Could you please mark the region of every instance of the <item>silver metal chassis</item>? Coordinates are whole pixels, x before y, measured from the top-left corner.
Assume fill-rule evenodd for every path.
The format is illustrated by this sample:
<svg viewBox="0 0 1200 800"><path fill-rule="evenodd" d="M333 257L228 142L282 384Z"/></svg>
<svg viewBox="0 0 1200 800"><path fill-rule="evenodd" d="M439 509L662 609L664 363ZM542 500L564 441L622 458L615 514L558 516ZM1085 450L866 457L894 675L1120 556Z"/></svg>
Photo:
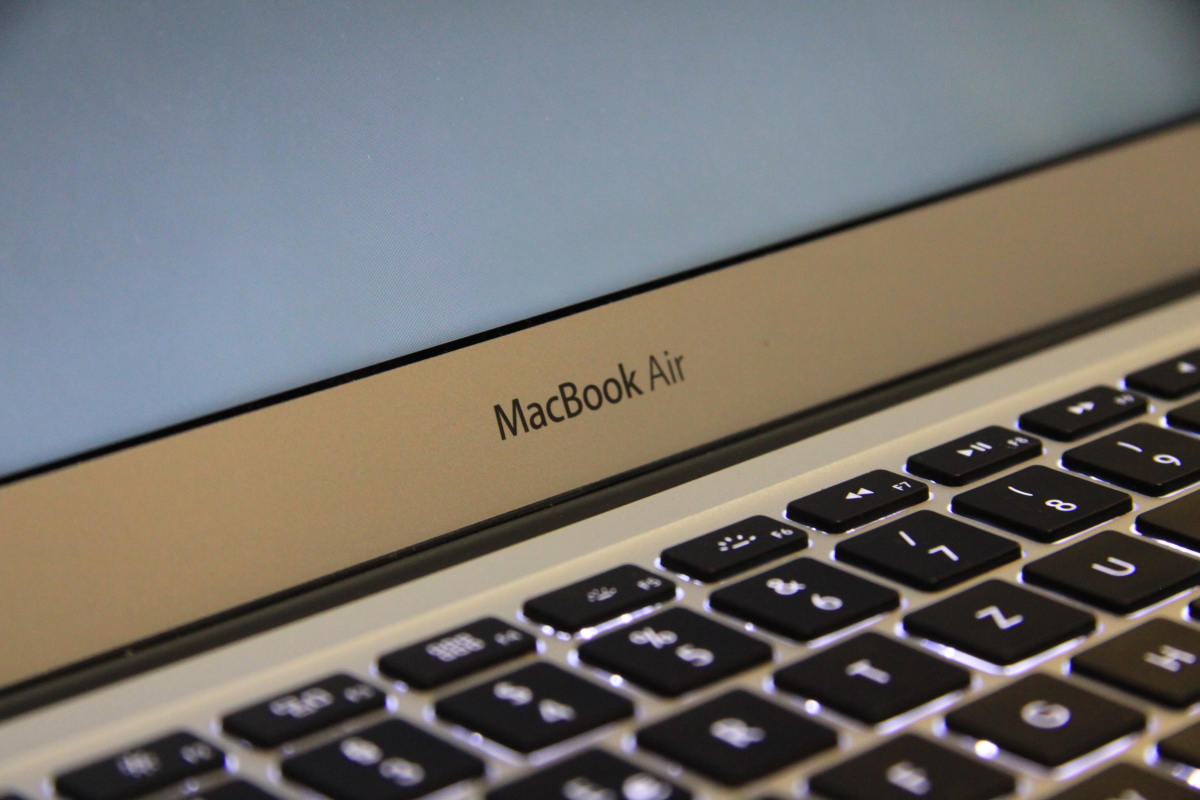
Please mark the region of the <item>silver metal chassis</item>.
<svg viewBox="0 0 1200 800"><path fill-rule="evenodd" d="M655 569L662 548L754 514L781 517L788 501L876 467L901 472L908 455L992 423L1014 427L1019 413L1098 383L1117 385L1125 373L1200 345L1200 298L1177 303L643 500L346 605L0 724L0 791L11 789L30 798L54 798L51 775L173 729L185 728L216 742L229 753L226 768L288 800L317 796L279 778L279 752L255 752L220 733L221 714L341 669L389 688L389 710L364 717L285 748L284 753L307 748L397 713L465 747L488 753L490 780L507 781L558 755L598 744L649 768L669 774L702 797L805 796L805 776L878 742L882 736L902 728L941 738L950 746L989 755L987 748L946 733L940 719L947 706L970 701L1008 679L978 667L968 692L872 729L773 689L771 672L866 626L899 637L902 615L992 576L1017 581L1024 559L941 593L924 594L845 565L841 567L901 591L902 608L814 644L800 644L757 630L775 649L775 662L676 701L663 700L599 671L579 664L574 654L579 641L542 632L540 656L614 685L637 701L638 716L527 759L505 752L433 718L432 700L515 666L510 663L436 692L411 692L378 675L374 660L382 653L489 613L534 630L518 613L523 599L628 561ZM814 713L841 730L839 748L737 791L722 788L632 746L635 729L735 686L759 692L800 713ZM1157 761L1153 743L1190 722L1200 706L1178 714L1077 676L1090 689L1145 711L1150 723L1144 733L1053 773L1001 754L994 761L1019 776L1018 797L1044 797L1061 790L1096 758L1144 763L1186 779L1191 770ZM1182 619L1192 592L1128 619L1091 610L1101 622L1097 633L1024 670L1064 672L1071 654L1154 616ZM682 585L676 603L702 611L711 588L675 578ZM1132 532L1135 515L1168 500L1136 496L1136 510L1102 528ZM804 555L827 560L840 537L811 531L813 546ZM946 511L953 491L932 485L932 498L920 507ZM1062 547L1020 540L1027 560ZM452 787L445 796L482 796L481 782ZM1056 465L1064 446L1050 443L1038 463ZM1154 403L1151 416L1158 422L1174 404ZM197 791L228 775L189 783L185 791Z"/></svg>

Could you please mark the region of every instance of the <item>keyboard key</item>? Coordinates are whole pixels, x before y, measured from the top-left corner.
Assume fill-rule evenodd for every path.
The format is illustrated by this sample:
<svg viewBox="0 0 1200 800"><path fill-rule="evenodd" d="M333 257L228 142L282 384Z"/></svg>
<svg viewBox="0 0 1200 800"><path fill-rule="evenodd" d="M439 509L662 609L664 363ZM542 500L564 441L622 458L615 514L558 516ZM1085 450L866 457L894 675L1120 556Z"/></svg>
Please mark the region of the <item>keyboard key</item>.
<svg viewBox="0 0 1200 800"><path fill-rule="evenodd" d="M755 516L666 549L661 553L660 562L664 568L704 582L714 582L791 553L807 548L810 544L807 535L798 529L765 516Z"/></svg>
<svg viewBox="0 0 1200 800"><path fill-rule="evenodd" d="M1092 615L1000 580L988 580L906 616L902 624L908 633L949 646L990 663L1005 666L1020 662L1062 643L1091 633L1095 628L1095 620Z"/></svg>
<svg viewBox="0 0 1200 800"><path fill-rule="evenodd" d="M315 683L296 688L278 697L240 710L225 717L221 723L226 732L261 748L273 747L378 708L383 708L386 698L382 691L349 675L335 674Z"/></svg>
<svg viewBox="0 0 1200 800"><path fill-rule="evenodd" d="M1119 763L1061 793L1054 795L1050 800L1143 800L1195 800L1196 794L1184 784L1155 774L1127 763Z"/></svg>
<svg viewBox="0 0 1200 800"><path fill-rule="evenodd" d="M1018 423L1022 429L1061 441L1073 441L1145 413L1147 409L1147 401L1136 394L1104 386L1097 386L1021 415Z"/></svg>
<svg viewBox="0 0 1200 800"><path fill-rule="evenodd" d="M1112 531L1102 531L1080 542L1026 565L1022 573L1025 582L1052 590L1117 614L1127 614L1157 602L1200 583L1200 562L1137 538Z"/></svg>
<svg viewBox="0 0 1200 800"><path fill-rule="evenodd" d="M1200 700L1200 631L1167 619L1154 619L1084 652L1071 660L1073 671L1113 685L1171 707L1182 708Z"/></svg>
<svg viewBox="0 0 1200 800"><path fill-rule="evenodd" d="M1200 433L1200 401L1195 401L1175 409L1167 414L1166 419L1171 426L1194 433Z"/></svg>
<svg viewBox="0 0 1200 800"><path fill-rule="evenodd" d="M978 760L944 748L916 735L904 734L812 777L808 783L812 791L831 800L965 800L988 800L1013 793L1016 787L1012 777Z"/></svg>
<svg viewBox="0 0 1200 800"><path fill-rule="evenodd" d="M925 484L885 470L876 470L791 502L787 508L787 518L828 533L841 533L925 501L929 497L928 488Z"/></svg>
<svg viewBox="0 0 1200 800"><path fill-rule="evenodd" d="M810 558L800 558L713 593L708 601L713 609L746 620L797 641L809 641L899 606L899 596L897 592Z"/></svg>
<svg viewBox="0 0 1200 800"><path fill-rule="evenodd" d="M1159 742L1157 748L1160 756L1195 768L1200 768L1200 723L1196 723ZM1188 795L1194 800L1195 795Z"/></svg>
<svg viewBox="0 0 1200 800"><path fill-rule="evenodd" d="M400 719L391 719L347 737L284 761L281 769L285 777L317 791L334 800L404 800L420 797L448 786L484 775L484 763L480 760Z"/></svg>
<svg viewBox="0 0 1200 800"><path fill-rule="evenodd" d="M584 662L604 669L663 696L675 697L772 659L772 649L770 645L685 608L674 608L588 642L579 648L579 657Z"/></svg>
<svg viewBox="0 0 1200 800"><path fill-rule="evenodd" d="M1095 695L1061 679L1038 673L1034 673L983 698L953 711L944 717L949 728L975 738L991 741L1004 750L1045 766L1056 767L1076 759L1124 736L1142 731L1145 724L1144 716L1139 712Z"/></svg>
<svg viewBox="0 0 1200 800"><path fill-rule="evenodd" d="M1140 514L1136 521L1137 530L1143 534L1174 543L1200 552L1200 492L1194 491L1150 511Z"/></svg>
<svg viewBox="0 0 1200 800"><path fill-rule="evenodd" d="M1177 399L1200 389L1200 349L1176 357L1131 374L1124 380L1128 387L1137 391L1142 391L1157 397L1169 399Z"/></svg>
<svg viewBox="0 0 1200 800"><path fill-rule="evenodd" d="M494 790L487 795L487 800L563 800L568 797L577 800L689 800L692 794L656 775L646 772L602 750L591 750L559 764Z"/></svg>
<svg viewBox="0 0 1200 800"><path fill-rule="evenodd" d="M645 728L637 733L637 745L659 754L701 774L728 786L739 786L767 775L837 745L837 735L833 730L795 714L746 691L738 689Z"/></svg>
<svg viewBox="0 0 1200 800"><path fill-rule="evenodd" d="M1042 454L1042 444L1038 440L998 426L990 426L971 434L912 456L907 461L906 468L912 474L951 486L961 486L988 476L1009 467Z"/></svg>
<svg viewBox="0 0 1200 800"><path fill-rule="evenodd" d="M875 529L857 535L838 544L836 548L837 559L863 568L921 590L931 592L944 589L1019 558L1022 550L1016 542L984 531L955 519L927 510L920 510Z"/></svg>
<svg viewBox="0 0 1200 800"><path fill-rule="evenodd" d="M243 780L236 780L217 787L212 788L195 795L189 795L189 800L280 800L276 796L255 785Z"/></svg>
<svg viewBox="0 0 1200 800"><path fill-rule="evenodd" d="M424 690L433 688L534 651L536 647L535 637L498 619L487 617L421 642L384 655L379 660L379 669L385 675L403 681L411 687Z"/></svg>
<svg viewBox="0 0 1200 800"><path fill-rule="evenodd" d="M956 496L951 503L954 512L1027 537L1040 542L1053 542L1108 521L1132 509L1132 498L1126 494L1048 467L1036 465Z"/></svg>
<svg viewBox="0 0 1200 800"><path fill-rule="evenodd" d="M1097 477L1128 489L1152 496L1162 496L1200 480L1200 440L1145 423L1138 423L1115 433L1066 451L1061 461L1068 469Z"/></svg>
<svg viewBox="0 0 1200 800"><path fill-rule="evenodd" d="M58 793L74 800L122 800L139 796L224 766L224 752L189 733L176 732L158 739L144 743L57 777L54 782Z"/></svg>
<svg viewBox="0 0 1200 800"><path fill-rule="evenodd" d="M968 671L873 632L868 632L776 672L774 678L776 686L790 693L813 699L842 713L868 723L879 723L955 691L967 689L971 680Z"/></svg>
<svg viewBox="0 0 1200 800"><path fill-rule="evenodd" d="M529 619L568 633L573 633L649 606L670 601L675 598L675 584L670 580L633 565L624 565L525 602L523 610Z"/></svg>
<svg viewBox="0 0 1200 800"><path fill-rule="evenodd" d="M497 679L439 700L435 705L437 715L443 719L479 733L514 751L526 753L541 749L606 724L632 716L634 708L628 699L548 663L535 663Z"/></svg>

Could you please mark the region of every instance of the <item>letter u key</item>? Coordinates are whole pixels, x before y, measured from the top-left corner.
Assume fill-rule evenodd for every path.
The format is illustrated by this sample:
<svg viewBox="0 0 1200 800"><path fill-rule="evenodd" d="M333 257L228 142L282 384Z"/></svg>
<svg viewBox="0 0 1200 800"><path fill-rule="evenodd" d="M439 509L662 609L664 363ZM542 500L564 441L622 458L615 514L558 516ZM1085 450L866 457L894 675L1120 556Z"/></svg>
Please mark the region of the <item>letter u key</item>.
<svg viewBox="0 0 1200 800"><path fill-rule="evenodd" d="M1126 577L1135 573L1137 569L1135 565L1117 558L1110 556L1105 560L1109 563L1113 564L1116 568L1094 563L1091 566L1093 569L1107 575L1114 577Z"/></svg>

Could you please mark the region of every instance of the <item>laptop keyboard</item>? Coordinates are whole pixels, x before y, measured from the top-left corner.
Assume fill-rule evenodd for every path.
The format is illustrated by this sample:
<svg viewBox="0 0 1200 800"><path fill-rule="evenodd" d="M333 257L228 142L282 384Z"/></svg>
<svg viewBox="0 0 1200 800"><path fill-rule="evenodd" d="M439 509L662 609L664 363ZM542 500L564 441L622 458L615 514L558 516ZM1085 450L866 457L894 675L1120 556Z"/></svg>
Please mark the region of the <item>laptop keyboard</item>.
<svg viewBox="0 0 1200 800"><path fill-rule="evenodd" d="M1017 431L994 424L910 456L904 465L888 464L789 502L781 519L761 514L666 547L654 563L624 564L530 598L507 620L505 609L379 655L373 675L327 674L224 714L209 731L174 730L56 774L52 791L71 800L114 800L187 794L212 800L263 800L297 791L338 800L406 800L436 793L506 800L675 800L705 794L709 785L737 790L799 765L792 792L837 800L981 800L1028 793L1029 777L1091 775L1063 792L1037 794L1067 800L1164 800L1197 796L1182 779L1200 766L1200 723L1163 738L1158 768L1110 761L1148 727L1145 702L1180 710L1200 701L1200 629L1189 622L1200 600L1180 619L1150 617L1090 647L1109 615L1140 615L1200 584L1200 561L1155 539L1200 551L1200 489L1138 515L1135 534L1099 529L1144 501L1184 490L1200 479L1200 400L1166 411L1138 393L1175 401L1200 390L1200 350L1130 373L1123 387L1095 386L1020 415ZM237 775L240 751L267 755L277 787ZM873 729L880 741L839 758L847 733ZM1038 436L1073 444L1056 463L1026 464L1046 453ZM734 677L771 663L757 692ZM1021 542L1055 543L1088 531L1083 537L1029 557ZM633 733L601 747L605 730L630 719ZM836 539L831 560L804 553L820 538ZM779 641L808 644L807 656L782 660ZM423 715L408 713L394 698L416 694L424 698ZM1019 561L1019 579L974 578ZM1038 668L1062 653L1072 653L1065 675ZM568 647L565 661L546 658L551 642ZM930 499L932 481L940 506L909 510ZM901 620L891 628L879 623L898 608ZM911 603L892 584L916 590ZM499 776L490 764L517 765Z"/></svg>

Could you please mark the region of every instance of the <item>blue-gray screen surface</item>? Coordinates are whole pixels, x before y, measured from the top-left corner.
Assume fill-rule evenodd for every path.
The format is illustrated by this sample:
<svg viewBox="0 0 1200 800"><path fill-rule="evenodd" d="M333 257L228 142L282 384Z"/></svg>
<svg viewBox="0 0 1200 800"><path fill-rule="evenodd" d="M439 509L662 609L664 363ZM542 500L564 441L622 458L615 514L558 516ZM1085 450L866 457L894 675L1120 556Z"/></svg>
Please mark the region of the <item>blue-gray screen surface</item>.
<svg viewBox="0 0 1200 800"><path fill-rule="evenodd" d="M1195 2L843 3L290 3L8 3L0 16L0 475L546 312L1154 125L1200 108L1200 13Z"/></svg>

